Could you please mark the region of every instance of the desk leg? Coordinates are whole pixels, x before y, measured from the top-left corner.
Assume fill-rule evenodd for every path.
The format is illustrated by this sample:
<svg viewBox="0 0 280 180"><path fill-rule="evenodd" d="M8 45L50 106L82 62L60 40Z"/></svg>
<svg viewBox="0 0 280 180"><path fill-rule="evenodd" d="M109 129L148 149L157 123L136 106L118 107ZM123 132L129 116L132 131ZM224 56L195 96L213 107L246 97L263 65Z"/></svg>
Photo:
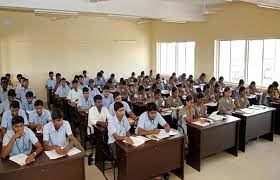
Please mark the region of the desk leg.
<svg viewBox="0 0 280 180"><path fill-rule="evenodd" d="M274 131L275 125L275 121L276 113L274 110L272 113L271 126L271 128L270 133L266 134L262 136L261 137L268 140L273 141Z"/></svg>
<svg viewBox="0 0 280 180"><path fill-rule="evenodd" d="M103 173L104 173L104 162L105 160L104 155L102 151L103 147L101 138L102 138L101 136L97 135L97 132L95 128L95 135L94 135L96 139L96 149L95 160L95 164L99 170Z"/></svg>
<svg viewBox="0 0 280 180"><path fill-rule="evenodd" d="M189 143L188 148L189 146L189 151L186 158L186 163L198 171L200 171L201 159L201 154L200 156L201 150L200 148L201 144L201 133L200 131L195 129L190 126L188 126L188 133Z"/></svg>
<svg viewBox="0 0 280 180"><path fill-rule="evenodd" d="M239 149L240 151L245 152L246 142L246 119L241 118L240 126L239 139Z"/></svg>
<svg viewBox="0 0 280 180"><path fill-rule="evenodd" d="M182 179L183 180L184 180L184 166L181 168L179 168L172 171L170 171L178 177Z"/></svg>
<svg viewBox="0 0 280 180"><path fill-rule="evenodd" d="M82 124L85 123L80 121L80 133L81 143L82 147L86 150L86 136L87 130L85 126Z"/></svg>
<svg viewBox="0 0 280 180"><path fill-rule="evenodd" d="M237 122L236 125L235 141L235 146L231 148L226 150L226 152L227 152L237 157L238 155L239 140L240 123L241 122Z"/></svg>

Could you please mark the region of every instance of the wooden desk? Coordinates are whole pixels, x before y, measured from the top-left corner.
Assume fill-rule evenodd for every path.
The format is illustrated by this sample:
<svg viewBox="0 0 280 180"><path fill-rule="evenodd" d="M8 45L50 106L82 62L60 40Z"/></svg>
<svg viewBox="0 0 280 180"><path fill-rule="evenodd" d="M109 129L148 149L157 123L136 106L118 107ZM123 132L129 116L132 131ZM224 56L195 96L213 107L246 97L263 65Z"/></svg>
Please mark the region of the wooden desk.
<svg viewBox="0 0 280 180"><path fill-rule="evenodd" d="M179 133L180 134L169 138L158 141L149 141L142 145L137 147L120 142L116 142L118 162L118 180L139 180L148 179L165 173L172 172L182 179L184 179L184 154L185 138L183 134Z"/></svg>
<svg viewBox="0 0 280 180"><path fill-rule="evenodd" d="M245 152L245 147L247 142L258 137L262 137L271 141L273 141L274 126L275 116L275 108L267 107L266 109L260 110L254 110L254 113L250 114L243 114L233 113L234 116L241 118L240 129L239 137L240 141L239 146L239 150Z"/></svg>
<svg viewBox="0 0 280 180"><path fill-rule="evenodd" d="M187 163L196 170L200 171L201 161L204 158L209 156L226 150L229 153L235 156L238 156L239 131L240 119L232 116L226 116L226 119L221 121L217 121L213 124L203 127L193 124L189 124L188 127L189 151L187 157Z"/></svg>
<svg viewBox="0 0 280 180"><path fill-rule="evenodd" d="M280 103L272 102L271 101L271 106L275 108L276 108L275 117L275 122L274 133L280 135Z"/></svg>
<svg viewBox="0 0 280 180"><path fill-rule="evenodd" d="M104 173L104 168L105 170L104 163L106 159L106 155L105 157L104 151L109 151L107 143L108 141L108 133L107 126L105 127L98 125L94 125L94 134L96 141L96 149L95 160L95 164L99 170L103 173Z"/></svg>
<svg viewBox="0 0 280 180"><path fill-rule="evenodd" d="M19 165L11 161L7 160L0 160L0 179L3 180L37 180L35 179L42 180L49 180L53 179L54 180L58 179L65 180L85 180L85 166L84 161L85 153L83 152L79 154L69 157L64 157L54 160L50 160L44 152L36 158L36 161L29 164L23 166L19 166ZM78 149L83 150L80 146L77 146Z"/></svg>
<svg viewBox="0 0 280 180"><path fill-rule="evenodd" d="M87 113L83 111L79 112L77 110L78 114L78 124L80 132L81 144L84 149L86 149L86 137L87 133L88 119L88 113Z"/></svg>

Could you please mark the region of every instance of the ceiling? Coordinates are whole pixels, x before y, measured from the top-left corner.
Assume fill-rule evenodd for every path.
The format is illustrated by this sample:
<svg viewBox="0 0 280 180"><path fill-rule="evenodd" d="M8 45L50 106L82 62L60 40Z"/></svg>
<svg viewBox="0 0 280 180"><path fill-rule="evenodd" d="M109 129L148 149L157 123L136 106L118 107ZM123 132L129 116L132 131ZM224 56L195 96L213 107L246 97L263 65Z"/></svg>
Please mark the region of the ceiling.
<svg viewBox="0 0 280 180"><path fill-rule="evenodd" d="M81 13L88 13L109 14L122 15L152 19L164 19L174 21L203 21L206 14L211 14L216 12L216 10L210 10L210 6L223 3L230 3L238 1L242 1L256 4L261 1L265 1L267 3L280 6L280 0L0 0L0 8L18 9L27 9L31 10L40 9L52 10L69 11L73 11ZM92 2L94 1L100 1L98 2Z"/></svg>

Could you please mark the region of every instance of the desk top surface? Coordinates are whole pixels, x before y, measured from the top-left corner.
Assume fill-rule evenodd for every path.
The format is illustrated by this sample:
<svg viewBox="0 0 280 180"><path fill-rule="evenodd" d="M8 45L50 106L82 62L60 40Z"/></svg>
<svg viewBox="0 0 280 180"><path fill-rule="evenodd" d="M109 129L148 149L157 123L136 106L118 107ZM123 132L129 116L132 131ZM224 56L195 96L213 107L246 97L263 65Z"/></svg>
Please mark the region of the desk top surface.
<svg viewBox="0 0 280 180"><path fill-rule="evenodd" d="M232 114L239 117L249 117L254 116L268 112L275 111L276 109L277 108L269 107L264 108L266 109L257 110L253 110L253 112L248 114L244 113L242 114L234 112Z"/></svg>
<svg viewBox="0 0 280 180"><path fill-rule="evenodd" d="M83 152L78 154L68 157L70 156L66 156L58 159L52 160L50 160L47 155L43 152L41 154L37 156L35 161L29 164L27 164L23 166L21 166L7 159L0 159L0 175L3 174L9 174L14 173L25 170L26 169L33 168L37 167L50 165L60 163L66 163L71 160L76 159L80 159L85 157L85 153L79 142L75 139L75 147L82 151Z"/></svg>

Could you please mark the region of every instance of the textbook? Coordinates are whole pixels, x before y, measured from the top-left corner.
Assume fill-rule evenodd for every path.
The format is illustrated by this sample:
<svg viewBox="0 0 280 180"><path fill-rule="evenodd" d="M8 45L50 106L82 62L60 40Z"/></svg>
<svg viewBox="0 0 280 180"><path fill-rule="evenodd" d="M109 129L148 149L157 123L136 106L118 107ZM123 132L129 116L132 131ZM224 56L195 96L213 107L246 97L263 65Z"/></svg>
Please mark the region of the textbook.
<svg viewBox="0 0 280 180"><path fill-rule="evenodd" d="M27 163L25 161L28 156L24 154L20 154L13 156L9 158L9 160L14 162L20 165L21 166L25 165Z"/></svg>
<svg viewBox="0 0 280 180"><path fill-rule="evenodd" d="M50 151L45 151L45 154L50 158L48 159L54 160L52 159L56 159L66 156L67 155L62 155L61 155L55 152L57 151L54 150ZM71 156L75 155L79 153L81 153L81 151L75 147L74 147L72 148L71 148L67 154L68 155L67 156Z"/></svg>
<svg viewBox="0 0 280 180"><path fill-rule="evenodd" d="M152 140L154 140L158 141L162 139L167 138L171 136L178 135L178 131L174 129L170 129L170 131L168 133L164 130L166 129L160 129L160 133L158 134L146 135L146 137Z"/></svg>

